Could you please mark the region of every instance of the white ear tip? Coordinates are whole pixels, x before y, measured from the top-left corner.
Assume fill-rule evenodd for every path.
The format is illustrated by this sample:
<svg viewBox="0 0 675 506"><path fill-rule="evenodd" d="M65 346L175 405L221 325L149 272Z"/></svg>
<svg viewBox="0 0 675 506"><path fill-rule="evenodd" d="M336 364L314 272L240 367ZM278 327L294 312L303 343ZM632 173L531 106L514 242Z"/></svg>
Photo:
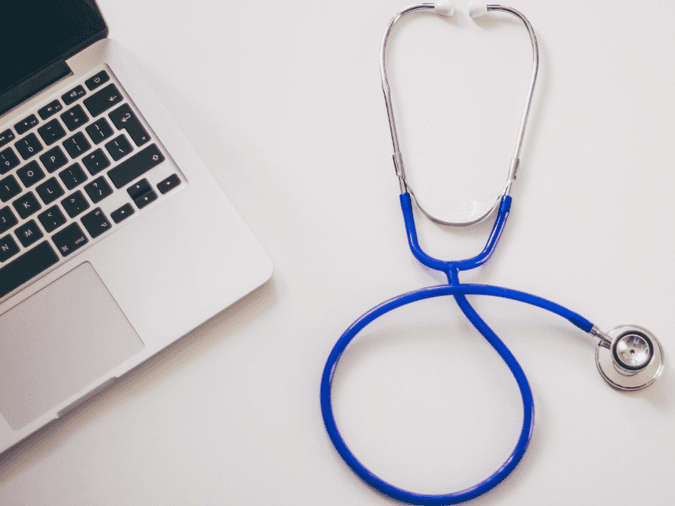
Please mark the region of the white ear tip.
<svg viewBox="0 0 675 506"><path fill-rule="evenodd" d="M468 9L470 17L475 18L482 16L487 14L488 10L487 9L487 3L479 2L474 0L470 0L468 4Z"/></svg>
<svg viewBox="0 0 675 506"><path fill-rule="evenodd" d="M434 5L434 10L437 14L449 17L454 15L454 4L453 0L438 0Z"/></svg>

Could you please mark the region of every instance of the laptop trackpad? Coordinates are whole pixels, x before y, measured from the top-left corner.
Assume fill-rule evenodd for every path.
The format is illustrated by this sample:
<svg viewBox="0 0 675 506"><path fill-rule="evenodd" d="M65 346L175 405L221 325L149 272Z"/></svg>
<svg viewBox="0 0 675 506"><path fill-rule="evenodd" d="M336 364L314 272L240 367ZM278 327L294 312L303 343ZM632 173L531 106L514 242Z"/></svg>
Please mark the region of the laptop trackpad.
<svg viewBox="0 0 675 506"><path fill-rule="evenodd" d="M0 410L14 430L18 430L78 392L142 349L145 346L90 263L84 263L7 312L0 317Z"/></svg>

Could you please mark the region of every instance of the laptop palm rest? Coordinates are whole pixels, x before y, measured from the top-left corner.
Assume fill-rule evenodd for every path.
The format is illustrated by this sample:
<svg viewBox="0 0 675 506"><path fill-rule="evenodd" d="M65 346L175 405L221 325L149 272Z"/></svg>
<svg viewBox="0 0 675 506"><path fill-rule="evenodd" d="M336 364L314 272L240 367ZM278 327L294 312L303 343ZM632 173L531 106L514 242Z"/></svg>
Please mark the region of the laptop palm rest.
<svg viewBox="0 0 675 506"><path fill-rule="evenodd" d="M18 430L75 394L82 393L83 389L144 348L144 344L90 263L84 263L0 316L0 391L0 410L14 431Z"/></svg>

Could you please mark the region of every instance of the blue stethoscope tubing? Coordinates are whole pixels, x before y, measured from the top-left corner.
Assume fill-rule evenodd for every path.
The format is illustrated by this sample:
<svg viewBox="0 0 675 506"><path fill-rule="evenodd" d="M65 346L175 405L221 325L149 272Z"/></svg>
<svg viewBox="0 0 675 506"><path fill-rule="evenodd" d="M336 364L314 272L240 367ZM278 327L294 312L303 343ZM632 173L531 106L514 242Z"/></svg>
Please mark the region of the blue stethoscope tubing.
<svg viewBox="0 0 675 506"><path fill-rule="evenodd" d="M416 198L417 209L433 221L444 225L467 226L482 221L496 211L497 215L487 242L482 252L472 258L455 261L443 261L427 255L419 246L412 207L412 200L415 196L406 179L398 138L386 68L385 58L388 38L394 25L404 16L420 11L432 12L442 16L453 16L454 10L451 0L439 0L435 3L417 4L402 10L393 17L385 32L380 51L381 78L394 150L393 160L401 191L400 200L409 246L414 256L425 266L444 273L448 281L447 285L431 286L397 296L375 307L356 320L343 334L332 349L323 371L320 392L322 416L329 436L339 454L353 471L366 483L383 494L401 502L422 505L449 505L471 500L489 491L505 479L521 460L529 444L534 424L534 408L532 392L522 369L513 355L468 302L466 295L481 295L505 298L536 306L561 316L580 329L599 339L596 348L595 361L601 375L614 389L633 391L645 388L654 382L663 371L663 350L657 338L645 328L634 325L622 325L605 333L580 315L546 299L519 291L485 284L462 284L459 279L460 272L476 268L487 262L495 250L508 218L512 201L510 193L520 162L519 155L537 76L539 59L536 35L527 18L515 9L499 5L487 5L470 2L469 13L474 18L492 11L500 11L514 16L522 21L529 34L533 52L533 67L524 110L505 188L493 207L481 216L471 221L458 223L441 220L427 213ZM409 492L384 481L366 468L348 448L337 427L332 407L331 388L338 362L348 345L371 322L397 308L414 302L440 296L452 296L463 313L505 362L518 384L523 404L523 423L518 440L512 453L494 473L476 485L457 492L444 495L428 495Z"/></svg>
<svg viewBox="0 0 675 506"><path fill-rule="evenodd" d="M509 214L512 200L510 196L502 196L497 217L484 250L474 258L458 261L442 261L427 255L419 246L412 210L411 196L406 191L400 197L409 245L414 256L424 265L444 273L448 279L448 285L431 286L397 296L375 307L363 315L346 330L334 346L323 370L320 393L322 416L329 436L337 451L350 468L366 483L384 495L405 503L421 505L443 505L456 504L473 499L489 491L505 479L521 460L529 444L534 424L534 405L532 392L522 368L507 347L482 319L466 299L466 295L485 295L515 300L536 306L559 315L587 333L595 327L591 322L574 312L548 300L524 292L490 285L476 284L462 284L458 277L458 272L472 269L485 263L491 256L499 240ZM348 448L338 429L332 409L331 390L333 377L340 358L349 344L365 327L376 319L399 307L421 300L448 295L453 296L463 313L504 360L514 377L520 390L524 411L522 428L514 450L505 462L491 475L480 483L458 492L442 495L419 494L404 490L385 481L366 468Z"/></svg>

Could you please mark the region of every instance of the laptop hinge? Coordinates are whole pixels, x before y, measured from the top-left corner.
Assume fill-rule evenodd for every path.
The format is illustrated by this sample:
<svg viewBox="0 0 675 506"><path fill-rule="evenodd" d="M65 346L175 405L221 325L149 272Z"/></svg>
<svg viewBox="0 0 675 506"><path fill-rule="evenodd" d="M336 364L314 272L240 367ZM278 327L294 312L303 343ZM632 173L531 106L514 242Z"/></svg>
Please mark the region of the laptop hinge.
<svg viewBox="0 0 675 506"><path fill-rule="evenodd" d="M29 77L11 89L0 95L0 116L56 82L72 73L65 60L59 60Z"/></svg>

